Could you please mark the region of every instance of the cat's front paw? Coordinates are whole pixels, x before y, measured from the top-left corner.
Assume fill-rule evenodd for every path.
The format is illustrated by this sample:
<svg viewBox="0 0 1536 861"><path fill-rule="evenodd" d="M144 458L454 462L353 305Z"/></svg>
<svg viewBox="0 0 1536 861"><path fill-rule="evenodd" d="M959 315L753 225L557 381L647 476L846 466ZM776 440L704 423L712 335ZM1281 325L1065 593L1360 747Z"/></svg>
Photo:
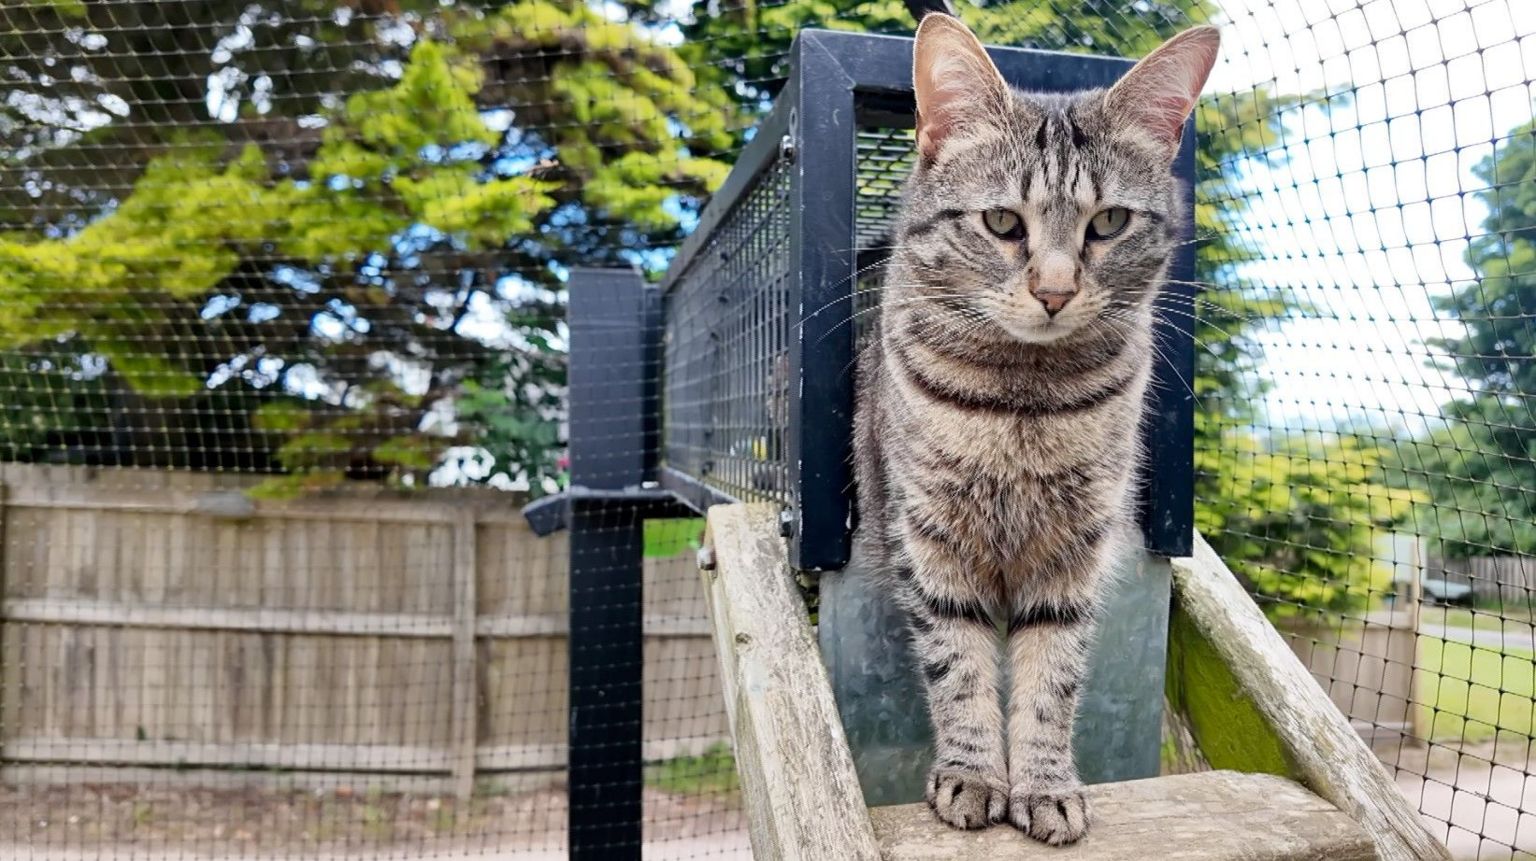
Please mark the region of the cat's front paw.
<svg viewBox="0 0 1536 861"><path fill-rule="evenodd" d="M1004 821L1007 815L1008 803L1007 789L1002 781L988 778L975 772L936 768L930 772L927 786L926 799L940 820L953 827L963 829L976 829Z"/></svg>
<svg viewBox="0 0 1536 861"><path fill-rule="evenodd" d="M1014 790L1009 799L1009 818L1013 825L1033 838L1051 845L1062 845L1076 842L1087 833L1089 822L1088 807L1080 787L1042 791L1033 791L1026 787L1019 787Z"/></svg>

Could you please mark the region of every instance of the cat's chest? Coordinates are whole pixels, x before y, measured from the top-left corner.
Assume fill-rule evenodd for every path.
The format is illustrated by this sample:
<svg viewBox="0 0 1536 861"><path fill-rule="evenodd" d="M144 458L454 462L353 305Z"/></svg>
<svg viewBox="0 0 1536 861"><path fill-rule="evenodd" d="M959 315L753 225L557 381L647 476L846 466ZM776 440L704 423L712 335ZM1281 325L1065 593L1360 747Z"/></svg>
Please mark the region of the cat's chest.
<svg viewBox="0 0 1536 861"><path fill-rule="evenodd" d="M1087 524L1118 520L1125 510L1135 462L1135 420L1118 413L1090 422L1061 417L971 417L967 420L936 416L920 417L922 425L901 436L896 473L906 504L918 506L935 522L941 522L962 544L988 556L998 571L1016 570L1021 560L1042 558L1073 542L1075 531Z"/></svg>
<svg viewBox="0 0 1536 861"><path fill-rule="evenodd" d="M1134 402L1108 402L1087 413L1069 413L1039 416L979 413L930 404L912 404L902 423L901 438L907 442L906 448L915 455L929 450L962 471L995 477L999 482L1027 487L1046 481L1072 466L1087 461L1130 457L1139 415Z"/></svg>

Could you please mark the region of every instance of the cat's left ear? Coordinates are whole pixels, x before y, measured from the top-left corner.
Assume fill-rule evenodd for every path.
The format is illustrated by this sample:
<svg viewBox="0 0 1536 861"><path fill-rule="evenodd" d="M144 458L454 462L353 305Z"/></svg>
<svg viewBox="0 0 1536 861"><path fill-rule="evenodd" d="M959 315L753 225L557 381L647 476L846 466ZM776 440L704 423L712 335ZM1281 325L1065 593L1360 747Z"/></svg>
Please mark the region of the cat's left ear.
<svg viewBox="0 0 1536 861"><path fill-rule="evenodd" d="M1106 109L1112 121L1124 130L1138 134L1163 150L1170 161L1178 149L1185 122L1193 108L1217 58L1220 40L1219 31L1214 26L1199 26L1185 31L1170 39L1142 60L1112 87L1106 97Z"/></svg>

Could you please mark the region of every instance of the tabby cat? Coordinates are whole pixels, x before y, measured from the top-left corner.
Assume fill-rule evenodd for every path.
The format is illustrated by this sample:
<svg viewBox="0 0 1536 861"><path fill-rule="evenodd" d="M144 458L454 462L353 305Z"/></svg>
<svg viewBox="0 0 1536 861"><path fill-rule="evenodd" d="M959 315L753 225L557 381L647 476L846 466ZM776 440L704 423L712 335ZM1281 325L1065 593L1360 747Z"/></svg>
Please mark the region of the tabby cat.
<svg viewBox="0 0 1536 861"><path fill-rule="evenodd" d="M925 797L940 819L957 828L978 828L1006 820L1038 840L1060 845L1081 839L1090 822L1071 748L1072 727L1097 611L1117 545L1128 540L1139 426L1153 351L1153 305L1183 225L1180 189L1170 170L1185 123L1218 53L1217 30L1195 27L1163 44L1108 90L1042 96L1010 90L976 38L957 19L933 13L918 28L914 66L918 150L884 284L877 332L860 360L856 447L861 552L886 574L907 618L926 688L936 754ZM1007 693L1000 692L999 653L1006 625Z"/></svg>

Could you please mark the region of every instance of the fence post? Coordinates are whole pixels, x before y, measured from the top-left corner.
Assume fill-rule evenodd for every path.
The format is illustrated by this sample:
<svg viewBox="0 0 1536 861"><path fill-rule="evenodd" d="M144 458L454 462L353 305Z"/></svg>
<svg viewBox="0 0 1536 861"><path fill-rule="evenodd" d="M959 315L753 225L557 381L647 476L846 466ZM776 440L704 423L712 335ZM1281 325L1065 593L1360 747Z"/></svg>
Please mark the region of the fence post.
<svg viewBox="0 0 1536 861"><path fill-rule="evenodd" d="M475 628L477 609L476 603L477 535L475 510L471 507L466 510L453 507L453 577L452 778L454 794L461 802L468 802L473 795L478 741L477 722L478 703Z"/></svg>
<svg viewBox="0 0 1536 861"><path fill-rule="evenodd" d="M4 719L7 693L4 682L7 661L15 659L5 654L5 637L6 615L4 608L7 586L6 574L8 562L7 484L0 479L0 766L5 765L6 742L7 736L15 732L15 728L7 726Z"/></svg>
<svg viewBox="0 0 1536 861"><path fill-rule="evenodd" d="M643 663L642 588L644 510L623 495L645 483L654 461L655 294L634 271L573 270L569 285L570 366L569 373L571 484L580 494L570 498L568 835L570 861L617 861L640 858L642 805L642 683Z"/></svg>

